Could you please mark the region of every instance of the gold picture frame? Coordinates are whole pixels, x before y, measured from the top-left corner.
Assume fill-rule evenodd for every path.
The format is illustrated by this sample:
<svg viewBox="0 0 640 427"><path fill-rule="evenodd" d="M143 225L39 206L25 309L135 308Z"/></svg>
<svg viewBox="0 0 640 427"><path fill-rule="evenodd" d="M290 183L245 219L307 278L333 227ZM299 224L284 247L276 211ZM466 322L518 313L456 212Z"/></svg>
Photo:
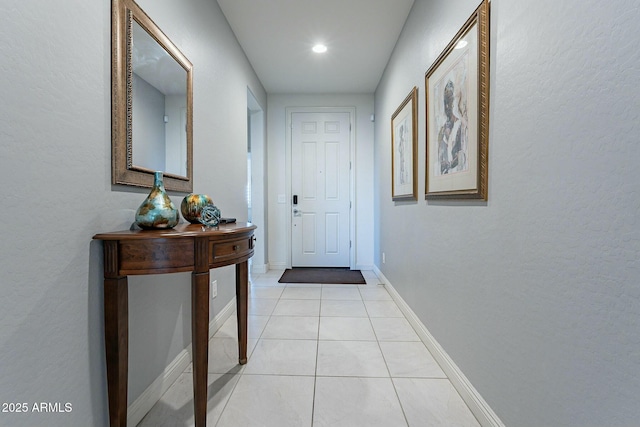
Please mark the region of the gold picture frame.
<svg viewBox="0 0 640 427"><path fill-rule="evenodd" d="M193 191L193 65L169 38L134 0L112 0L112 31L111 35L112 53L111 64L112 96L111 100L112 120L112 184L152 188L155 171L163 171L165 190L188 193ZM143 104L136 89L135 80L163 96L167 95L167 101L174 107L171 113L165 112L162 122L158 121L153 136L168 134L162 156L145 138L142 142L134 130L144 128L143 123L134 113L135 106ZM159 155L155 162L138 162L134 155L135 150ZM180 165L177 169L168 168L167 158ZM137 71L136 62L142 64ZM164 98L161 102L154 105L164 105ZM178 94L182 98L178 106ZM179 70L177 74L168 70ZM177 137L171 138L175 133Z"/></svg>
<svg viewBox="0 0 640 427"><path fill-rule="evenodd" d="M425 74L426 122L426 166L425 199L480 199L487 201L488 171L489 100L489 0L483 1Z"/></svg>
<svg viewBox="0 0 640 427"><path fill-rule="evenodd" d="M417 116L418 88L415 86L394 113L391 120L392 172L392 201L413 200L417 200Z"/></svg>

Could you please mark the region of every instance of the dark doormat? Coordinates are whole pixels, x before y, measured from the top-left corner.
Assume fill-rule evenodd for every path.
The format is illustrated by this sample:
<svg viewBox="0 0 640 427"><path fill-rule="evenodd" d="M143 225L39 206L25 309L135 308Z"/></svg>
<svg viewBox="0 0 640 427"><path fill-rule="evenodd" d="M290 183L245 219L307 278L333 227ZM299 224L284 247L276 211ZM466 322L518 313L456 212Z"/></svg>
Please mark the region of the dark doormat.
<svg viewBox="0 0 640 427"><path fill-rule="evenodd" d="M351 270L348 268L326 268L304 267L294 267L296 268L286 270L279 280L279 283L310 283L333 284L367 284L360 270Z"/></svg>

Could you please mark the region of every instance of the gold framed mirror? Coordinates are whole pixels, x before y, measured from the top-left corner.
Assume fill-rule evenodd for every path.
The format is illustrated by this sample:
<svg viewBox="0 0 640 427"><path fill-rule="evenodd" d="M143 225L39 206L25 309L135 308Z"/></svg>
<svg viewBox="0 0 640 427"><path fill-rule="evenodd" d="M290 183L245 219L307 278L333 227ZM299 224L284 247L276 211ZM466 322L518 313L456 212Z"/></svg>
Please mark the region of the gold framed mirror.
<svg viewBox="0 0 640 427"><path fill-rule="evenodd" d="M132 0L112 0L112 183L142 187L152 187L155 171L163 171L165 188L172 191L191 192L193 187L193 142L192 123L193 119L192 64L139 6Z"/></svg>

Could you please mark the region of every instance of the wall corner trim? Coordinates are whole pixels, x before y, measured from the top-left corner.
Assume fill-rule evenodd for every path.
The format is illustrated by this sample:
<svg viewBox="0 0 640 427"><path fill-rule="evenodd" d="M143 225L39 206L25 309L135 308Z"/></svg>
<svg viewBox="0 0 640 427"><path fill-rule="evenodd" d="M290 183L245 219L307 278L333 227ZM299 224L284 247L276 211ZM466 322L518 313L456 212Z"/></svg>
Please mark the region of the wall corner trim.
<svg viewBox="0 0 640 427"><path fill-rule="evenodd" d="M373 269L375 273L382 282L389 293L418 335L421 340L438 363L462 398L477 419L481 426L486 427L506 427L503 423L462 372L433 336L376 265Z"/></svg>
<svg viewBox="0 0 640 427"><path fill-rule="evenodd" d="M192 346L190 343L165 369L137 399L128 406L127 415L127 425L132 426L138 425L143 418L160 399L167 390L178 378L182 374L192 361ZM209 339L215 334L229 317L235 312L236 306L236 299L234 296L229 303L209 322Z"/></svg>
<svg viewBox="0 0 640 427"><path fill-rule="evenodd" d="M267 262L267 264L262 264L258 265L252 264L251 267L251 273L256 274L264 274L268 272L270 268L270 266Z"/></svg>

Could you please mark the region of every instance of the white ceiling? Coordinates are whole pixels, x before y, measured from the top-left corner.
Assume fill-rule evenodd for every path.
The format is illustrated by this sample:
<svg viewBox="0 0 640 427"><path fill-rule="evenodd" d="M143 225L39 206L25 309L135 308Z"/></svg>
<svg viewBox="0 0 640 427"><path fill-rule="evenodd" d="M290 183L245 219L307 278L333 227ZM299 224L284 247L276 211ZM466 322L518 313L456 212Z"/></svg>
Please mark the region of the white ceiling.
<svg viewBox="0 0 640 427"><path fill-rule="evenodd" d="M376 88L410 10L415 0L217 0L230 25L253 67L268 93L373 93ZM323 54L316 54L311 51L312 46L320 42L326 44L329 50Z"/></svg>

